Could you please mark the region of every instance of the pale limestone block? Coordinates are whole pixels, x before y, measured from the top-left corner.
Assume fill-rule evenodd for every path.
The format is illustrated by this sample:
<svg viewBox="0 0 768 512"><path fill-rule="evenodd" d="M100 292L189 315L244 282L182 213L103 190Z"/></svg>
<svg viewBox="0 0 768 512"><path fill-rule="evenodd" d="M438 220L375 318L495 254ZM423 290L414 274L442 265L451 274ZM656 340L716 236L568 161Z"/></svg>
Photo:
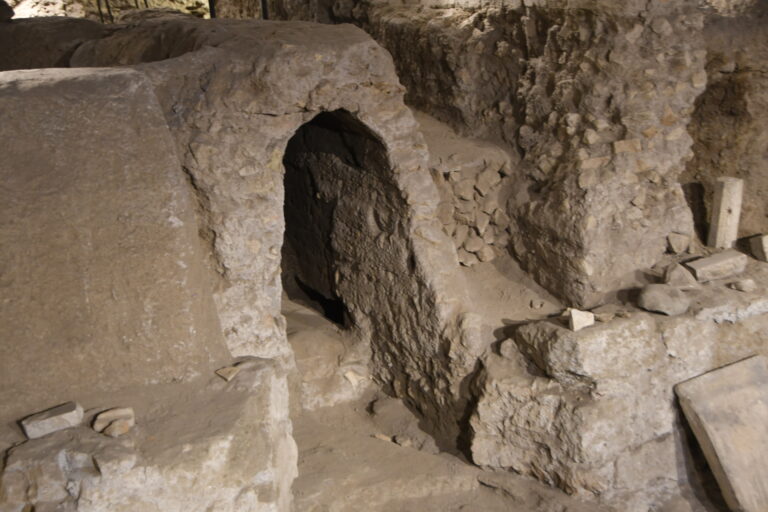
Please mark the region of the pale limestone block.
<svg viewBox="0 0 768 512"><path fill-rule="evenodd" d="M594 325L595 321L595 317L593 313L570 308L567 313L569 328L573 331L578 331L584 328Z"/></svg>
<svg viewBox="0 0 768 512"><path fill-rule="evenodd" d="M718 248L731 248L738 237L738 231L743 195L743 180L730 177L721 177L716 182L712 214L707 243L710 246Z"/></svg>
<svg viewBox="0 0 768 512"><path fill-rule="evenodd" d="M731 509L747 512L765 512L768 508L768 431L765 427L768 422L768 360L763 356L754 356L710 372L677 385L675 389L684 413L699 443L716 478L726 502Z"/></svg>
<svg viewBox="0 0 768 512"><path fill-rule="evenodd" d="M763 234L750 238L750 247L753 257L759 260L764 262L768 261L768 235Z"/></svg>
<svg viewBox="0 0 768 512"><path fill-rule="evenodd" d="M740 273L745 270L747 262L747 256L733 249L730 249L711 256L699 259L685 264L691 271L698 281L703 282L726 278Z"/></svg>
<svg viewBox="0 0 768 512"><path fill-rule="evenodd" d="M81 406L75 402L68 402L63 404L39 413L34 414L25 418L21 421L21 425L26 435L30 439L35 439L57 431L77 426L82 422L83 416L83 410Z"/></svg>

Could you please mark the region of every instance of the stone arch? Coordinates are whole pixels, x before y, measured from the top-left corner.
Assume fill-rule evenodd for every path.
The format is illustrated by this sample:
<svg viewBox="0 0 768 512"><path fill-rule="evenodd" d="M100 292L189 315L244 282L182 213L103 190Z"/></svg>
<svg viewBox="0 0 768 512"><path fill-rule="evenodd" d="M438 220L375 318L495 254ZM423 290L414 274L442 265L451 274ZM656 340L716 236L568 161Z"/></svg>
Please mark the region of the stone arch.
<svg viewBox="0 0 768 512"><path fill-rule="evenodd" d="M409 323L421 310L417 299L426 292L423 274L419 273L412 243L410 209L403 192L398 185L385 142L373 130L346 109L320 112L299 127L287 143L283 159L285 170L285 235L282 253L283 281L289 296L298 287L305 293L313 294L331 320L353 326L374 343L387 344L399 337L397 323ZM343 309L344 320L333 316ZM405 336L414 337L417 332L401 332Z"/></svg>

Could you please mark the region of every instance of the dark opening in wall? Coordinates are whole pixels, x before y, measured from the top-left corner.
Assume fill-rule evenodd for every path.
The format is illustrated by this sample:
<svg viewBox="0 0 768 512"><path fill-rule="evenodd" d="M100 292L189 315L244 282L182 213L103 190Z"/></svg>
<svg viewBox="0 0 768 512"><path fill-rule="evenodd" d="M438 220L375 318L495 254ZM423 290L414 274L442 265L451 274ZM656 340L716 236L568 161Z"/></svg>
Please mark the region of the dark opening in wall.
<svg viewBox="0 0 768 512"><path fill-rule="evenodd" d="M290 299L313 308L335 323L346 327L349 321L347 308L338 292L339 258L349 259L349 252L340 247L348 244L339 242L340 235L346 240L357 231L352 226L356 221L339 205L347 199L346 187L351 186L349 176L366 172L362 167L363 154L373 135L345 110L320 114L300 128L288 143L283 162L285 170L285 191L284 216L286 225L282 256L283 287Z"/></svg>

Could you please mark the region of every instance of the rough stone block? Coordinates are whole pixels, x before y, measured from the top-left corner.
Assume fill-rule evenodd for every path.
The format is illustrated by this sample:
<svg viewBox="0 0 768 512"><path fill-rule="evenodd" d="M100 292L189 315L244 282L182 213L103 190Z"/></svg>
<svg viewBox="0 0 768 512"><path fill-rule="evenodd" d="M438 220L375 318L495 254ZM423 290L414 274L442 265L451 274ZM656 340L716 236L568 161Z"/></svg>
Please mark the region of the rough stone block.
<svg viewBox="0 0 768 512"><path fill-rule="evenodd" d="M750 512L763 512L768 509L768 431L765 427L768 422L768 360L762 356L755 356L710 372L677 385L675 389L686 417L704 453L731 510Z"/></svg>
<svg viewBox="0 0 768 512"><path fill-rule="evenodd" d="M676 288L667 284L648 284L641 291L638 302L639 307L649 311L661 313L670 316L674 316L684 314L690 306L690 301L684 293Z"/></svg>
<svg viewBox="0 0 768 512"><path fill-rule="evenodd" d="M83 410L81 406L75 402L68 402L52 408L32 415L22 420L21 424L26 436L30 439L36 439L57 431L78 426L82 422L83 416Z"/></svg>
<svg viewBox="0 0 768 512"><path fill-rule="evenodd" d="M719 279L723 279L740 273L745 270L748 259L746 255L733 249L729 249L720 253L693 261L685 264L693 273L696 278L699 282L705 282Z"/></svg>
<svg viewBox="0 0 768 512"><path fill-rule="evenodd" d="M730 177L720 177L716 182L712 214L707 244L713 247L726 249L731 248L738 237L738 230L742 204L743 192L743 180Z"/></svg>
<svg viewBox="0 0 768 512"><path fill-rule="evenodd" d="M768 235L758 235L750 239L750 247L753 257L759 260L764 262L768 261Z"/></svg>

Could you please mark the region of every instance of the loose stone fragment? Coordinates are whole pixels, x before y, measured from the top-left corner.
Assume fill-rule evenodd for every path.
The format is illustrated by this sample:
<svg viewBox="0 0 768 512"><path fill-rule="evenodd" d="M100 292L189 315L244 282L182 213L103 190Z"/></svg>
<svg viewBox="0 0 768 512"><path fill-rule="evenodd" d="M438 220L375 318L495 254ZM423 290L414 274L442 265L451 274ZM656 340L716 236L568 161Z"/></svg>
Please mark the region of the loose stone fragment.
<svg viewBox="0 0 768 512"><path fill-rule="evenodd" d="M691 272L679 263L675 263L666 268L664 278L665 284L685 290L695 289L699 287L699 285L696 279Z"/></svg>
<svg viewBox="0 0 768 512"><path fill-rule="evenodd" d="M103 433L108 436L115 438L128 433L134 424L134 420L122 419L117 419L111 423L104 429Z"/></svg>
<svg viewBox="0 0 768 512"><path fill-rule="evenodd" d="M229 382L240 372L240 368L237 366L229 366L218 369L215 373L226 381Z"/></svg>
<svg viewBox="0 0 768 512"><path fill-rule="evenodd" d="M570 308L567 313L569 328L573 331L578 331L584 328L594 325L595 321L595 317L593 313Z"/></svg>
<svg viewBox="0 0 768 512"><path fill-rule="evenodd" d="M39 413L34 414L22 420L21 425L26 436L30 439L38 438L54 432L78 426L82 422L83 416L83 410L81 406L75 402L68 402L58 406Z"/></svg>
<svg viewBox="0 0 768 512"><path fill-rule="evenodd" d="M735 290L745 292L752 292L757 289L757 285L754 280L750 279L742 279L728 284L728 287Z"/></svg>
<svg viewBox="0 0 768 512"><path fill-rule="evenodd" d="M677 233L670 233L667 238L670 251L675 254L679 254L684 252L689 249L690 243L690 236L685 234Z"/></svg>
<svg viewBox="0 0 768 512"><path fill-rule="evenodd" d="M96 416L92 426L95 431L100 432L104 432L107 427L114 422L118 420L123 420L130 423L129 428L135 424L135 416L133 408L113 408L108 410L107 410L100 413Z"/></svg>
<svg viewBox="0 0 768 512"><path fill-rule="evenodd" d="M747 256L733 249L729 249L720 253L686 263L685 266L691 270L698 281L703 282L726 278L740 273L745 270L747 262Z"/></svg>
<svg viewBox="0 0 768 512"><path fill-rule="evenodd" d="M649 284L642 289L638 300L639 307L648 311L661 313L670 316L676 316L684 313L690 308L690 301L684 293L675 287L665 284Z"/></svg>
<svg viewBox="0 0 768 512"><path fill-rule="evenodd" d="M743 195L743 180L730 177L722 177L716 181L712 215L709 231L707 244L712 247L728 249L732 247L738 236L738 231Z"/></svg>
<svg viewBox="0 0 768 512"><path fill-rule="evenodd" d="M750 247L753 257L759 260L764 262L768 261L768 235L760 235L750 238Z"/></svg>
<svg viewBox="0 0 768 512"><path fill-rule="evenodd" d="M675 388L683 412L700 445L721 489L724 498L730 509L748 512L765 512L768 508L768 432L765 426L768 422L768 360L763 356L754 356L678 384Z"/></svg>

